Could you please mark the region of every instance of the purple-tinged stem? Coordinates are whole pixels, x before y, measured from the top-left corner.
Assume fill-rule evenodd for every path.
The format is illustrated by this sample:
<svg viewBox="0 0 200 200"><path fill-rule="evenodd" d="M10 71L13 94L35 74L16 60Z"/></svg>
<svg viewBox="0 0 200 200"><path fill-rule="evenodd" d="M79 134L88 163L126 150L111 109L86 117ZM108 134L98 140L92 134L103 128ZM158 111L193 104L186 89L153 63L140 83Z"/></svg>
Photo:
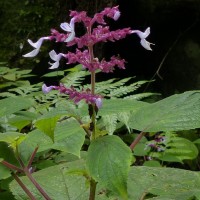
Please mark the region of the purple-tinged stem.
<svg viewBox="0 0 200 200"><path fill-rule="evenodd" d="M23 169L20 168L16 166L11 164L12 163L8 163L7 161L1 161L2 164L8 168L12 170L17 170L15 171L23 173Z"/></svg>
<svg viewBox="0 0 200 200"><path fill-rule="evenodd" d="M44 190L34 178L30 172L29 173L29 169L30 168L26 167L24 168L24 172L29 179L34 185L46 200L51 200L51 199L48 195Z"/></svg>
<svg viewBox="0 0 200 200"><path fill-rule="evenodd" d="M29 160L28 165L27 164L28 170L30 168L35 156L37 151L39 147L36 147L31 156Z"/></svg>
<svg viewBox="0 0 200 200"><path fill-rule="evenodd" d="M131 142L130 148L132 151L139 142L145 134L146 133L142 131L141 133L140 131L140 133L132 143Z"/></svg>
<svg viewBox="0 0 200 200"><path fill-rule="evenodd" d="M14 173L12 175L13 177L16 181L21 187L26 194L28 195L31 200L37 200L30 191L23 183L18 176Z"/></svg>

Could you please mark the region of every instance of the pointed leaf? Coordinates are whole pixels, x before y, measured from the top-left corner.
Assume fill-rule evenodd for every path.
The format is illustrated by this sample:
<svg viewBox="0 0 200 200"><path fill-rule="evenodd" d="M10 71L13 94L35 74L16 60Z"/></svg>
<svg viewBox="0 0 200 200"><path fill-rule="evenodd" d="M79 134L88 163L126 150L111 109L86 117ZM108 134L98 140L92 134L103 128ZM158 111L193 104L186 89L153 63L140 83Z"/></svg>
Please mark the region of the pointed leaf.
<svg viewBox="0 0 200 200"><path fill-rule="evenodd" d="M39 119L41 120L36 121L35 125L36 127L47 135L54 141L54 131L57 121L60 118L57 116L50 118Z"/></svg>
<svg viewBox="0 0 200 200"><path fill-rule="evenodd" d="M139 109L130 117L129 126L134 129L141 130L139 131L145 130L146 132L169 131L187 130L191 129L200 128L200 91L189 91L184 93L171 96L155 103L149 104Z"/></svg>
<svg viewBox="0 0 200 200"><path fill-rule="evenodd" d="M85 140L85 133L83 129L80 125L79 123L74 120L69 120L71 121L68 121L57 124L55 131L55 141L51 148L59 150L66 152L71 153L75 155L80 156L80 151Z"/></svg>
<svg viewBox="0 0 200 200"><path fill-rule="evenodd" d="M111 190L119 195L124 199L127 199L127 181L128 173L131 162L132 155L130 150L128 146L118 137L114 135L110 136L106 136L100 137L93 141L89 147L87 161L87 165L90 175L99 183L104 185L107 189Z"/></svg>

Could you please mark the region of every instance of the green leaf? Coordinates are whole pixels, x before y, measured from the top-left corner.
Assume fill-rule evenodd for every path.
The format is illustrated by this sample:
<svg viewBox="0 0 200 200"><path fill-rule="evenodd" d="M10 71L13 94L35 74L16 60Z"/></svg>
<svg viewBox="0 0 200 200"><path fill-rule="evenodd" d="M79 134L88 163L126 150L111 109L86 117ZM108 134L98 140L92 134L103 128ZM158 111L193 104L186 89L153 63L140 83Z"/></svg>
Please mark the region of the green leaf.
<svg viewBox="0 0 200 200"><path fill-rule="evenodd" d="M184 93L171 96L155 103L149 104L146 105L134 112L130 118L129 125L131 128L136 129L141 131L144 130L147 132L168 131L188 130L198 128L200 127L200 91L189 91Z"/></svg>
<svg viewBox="0 0 200 200"><path fill-rule="evenodd" d="M39 120L35 122L35 125L36 127L47 135L54 141L54 131L57 121L59 118L59 116L54 116L56 117L48 118L44 118Z"/></svg>
<svg viewBox="0 0 200 200"><path fill-rule="evenodd" d="M106 136L100 137L93 141L89 147L88 152L87 161L87 165L90 175L98 182L104 185L108 189L119 195L124 199L127 199L127 179L132 157L131 151L127 145L118 137L114 135L110 136Z"/></svg>
<svg viewBox="0 0 200 200"><path fill-rule="evenodd" d="M11 125L16 127L19 131L20 132L23 128L31 123L31 120L27 119L26 117L20 116L16 116L12 118L10 118L8 123L11 124Z"/></svg>
<svg viewBox="0 0 200 200"><path fill-rule="evenodd" d="M66 152L71 153L79 157L80 155L80 151L84 142L85 138L85 133L83 129L80 125L79 123L74 120L69 120L71 121L67 121L60 123L58 123L55 130L55 141L51 148L59 150Z"/></svg>
<svg viewBox="0 0 200 200"><path fill-rule="evenodd" d="M34 177L40 185L44 188L47 193L51 198L51 199L60 200L85 199L89 196L88 192L88 188L85 185L85 178L80 176L68 175L68 170L71 169L70 163L69 165L65 164L63 165L59 165L47 168L43 170L41 170L33 174ZM24 192L14 180L10 185L10 188L13 194L17 200L30 200ZM30 182L27 178L28 177L21 177L20 179L22 180L25 185L29 188L36 198L38 200L43 200L43 198L40 194ZM78 161L71 166L75 167L82 166L82 162Z"/></svg>
<svg viewBox="0 0 200 200"><path fill-rule="evenodd" d="M107 99L103 100L103 105L101 109L99 110L98 114L99 116L106 115L114 114L116 113L133 111L136 112L136 110L137 110L144 107L145 106L149 104L147 103L135 100L125 99L113 99L105 100Z"/></svg>
<svg viewBox="0 0 200 200"><path fill-rule="evenodd" d="M200 176L199 172L193 172L188 170L184 170L172 168L150 167L146 167L132 167L129 174L128 183L128 187L129 199L132 200L140 199L145 196L146 198L150 194L154 196L153 198L149 198L147 199L158 200L188 200L192 197L198 196L199 198L200 192Z"/></svg>
<svg viewBox="0 0 200 200"><path fill-rule="evenodd" d="M16 145L20 144L26 136L24 134L16 132L6 132L4 133L0 133L0 142L4 142L8 144L9 144L9 146L14 148L15 150L16 146Z"/></svg>
<svg viewBox="0 0 200 200"><path fill-rule="evenodd" d="M29 149L31 149L31 151L38 146L39 148L37 152L40 152L51 149L53 142L50 138L51 137L49 137L41 131L37 129L36 130L29 132L29 133L26 137L22 142L20 145L21 147L21 145L28 146Z"/></svg>
<svg viewBox="0 0 200 200"><path fill-rule="evenodd" d="M14 113L23 109L26 109L33 105L33 101L27 98L19 97L11 97L7 98L0 100L0 117L4 116L5 115L9 115Z"/></svg>

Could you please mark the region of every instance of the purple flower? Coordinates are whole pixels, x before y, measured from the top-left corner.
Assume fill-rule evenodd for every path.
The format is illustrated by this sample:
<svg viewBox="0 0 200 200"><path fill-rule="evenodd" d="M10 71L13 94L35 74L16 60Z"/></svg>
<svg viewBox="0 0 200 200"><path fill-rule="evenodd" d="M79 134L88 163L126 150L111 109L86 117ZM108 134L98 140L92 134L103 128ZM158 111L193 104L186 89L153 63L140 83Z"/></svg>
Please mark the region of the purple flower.
<svg viewBox="0 0 200 200"><path fill-rule="evenodd" d="M75 104L76 104L82 100L86 100L84 101L88 104L94 104L99 108L103 107L102 106L102 96L100 95L91 94L91 93L90 89L83 90L79 92L74 87L68 88L61 84L60 86L46 86L46 84L43 84L42 89L43 93L45 94L49 93L52 89L60 91L60 93L63 93L69 95L69 99L73 100Z"/></svg>
<svg viewBox="0 0 200 200"><path fill-rule="evenodd" d="M98 109L100 109L102 106L102 98L98 97L100 98L97 98L95 99L95 103Z"/></svg>
<svg viewBox="0 0 200 200"><path fill-rule="evenodd" d="M25 57L35 57L39 52L41 46L44 40L49 40L52 38L48 37L41 37L38 41L34 43L34 42L31 41L33 40L28 39L28 43L35 48L34 50L29 53L28 53L22 56Z"/></svg>
<svg viewBox="0 0 200 200"><path fill-rule="evenodd" d="M45 84L42 85L42 90L44 94L50 93L49 92L53 89L55 89L55 86L49 86L49 87Z"/></svg>

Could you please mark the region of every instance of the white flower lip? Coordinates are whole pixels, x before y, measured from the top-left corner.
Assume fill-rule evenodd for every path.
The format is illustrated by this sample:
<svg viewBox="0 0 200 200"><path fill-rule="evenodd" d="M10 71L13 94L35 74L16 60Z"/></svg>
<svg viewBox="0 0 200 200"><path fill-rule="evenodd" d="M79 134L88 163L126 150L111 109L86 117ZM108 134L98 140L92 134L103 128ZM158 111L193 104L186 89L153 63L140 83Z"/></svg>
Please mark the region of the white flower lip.
<svg viewBox="0 0 200 200"><path fill-rule="evenodd" d="M140 38L141 39L140 43L145 49L153 51L152 50L150 46L151 44L154 45L154 44L147 41L146 38L149 36L150 32L150 27L149 27L143 32L139 30L133 30L132 33L136 33Z"/></svg>
<svg viewBox="0 0 200 200"><path fill-rule="evenodd" d="M50 53L49 51L50 58L54 61L56 62L54 63L50 63L50 62L48 63L52 66L48 68L51 69L55 69L59 67L59 62L63 55L62 53L57 54L53 49Z"/></svg>
<svg viewBox="0 0 200 200"><path fill-rule="evenodd" d="M41 37L38 41L34 43L32 40L28 39L28 43L33 47L36 48L34 50L22 56L25 57L35 57L39 52L41 46L44 40L48 40L50 38L48 37Z"/></svg>
<svg viewBox="0 0 200 200"><path fill-rule="evenodd" d="M69 33L68 37L66 38L64 42L70 42L75 38L74 23L75 23L74 20L76 19L72 18L70 22L70 24L65 22L60 24L61 29L62 29L67 32Z"/></svg>

